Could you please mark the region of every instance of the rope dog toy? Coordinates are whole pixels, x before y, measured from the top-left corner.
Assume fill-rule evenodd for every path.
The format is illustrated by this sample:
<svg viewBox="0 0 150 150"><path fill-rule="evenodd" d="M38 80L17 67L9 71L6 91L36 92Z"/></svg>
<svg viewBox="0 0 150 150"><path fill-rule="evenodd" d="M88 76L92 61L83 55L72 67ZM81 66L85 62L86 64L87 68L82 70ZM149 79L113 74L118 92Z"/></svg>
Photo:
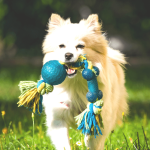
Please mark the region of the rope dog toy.
<svg viewBox="0 0 150 150"><path fill-rule="evenodd" d="M21 93L19 97L18 107L23 106L27 107L30 110L37 114L41 114L42 112L42 104L43 96L46 92L48 95L48 93L53 91L53 86L56 85L61 84L65 79L67 75L65 65L66 65L71 69L77 70L81 70L83 78L87 80L88 88L89 91L87 92L86 97L89 102L86 109L80 114L79 115L75 117L78 127L77 129L82 130L82 133L85 134L94 135L96 138L96 135L102 134L100 127L103 127L102 117L101 116L101 112L103 104L102 98L103 96L102 92L98 88L97 78L96 78L99 74L99 69L95 66L93 66L91 62L87 60L85 56L84 55L80 55L78 61L75 63L70 64L66 64L57 60L52 60L44 64L41 70L41 74L43 79L37 82L38 83L31 81L20 81L19 86Z"/></svg>
<svg viewBox="0 0 150 150"><path fill-rule="evenodd" d="M39 114L42 113L42 101L43 99L42 94L43 96L46 92L48 95L48 93L53 91L53 85L57 85L62 83L65 80L66 76L66 71L64 65L60 64L59 61L55 60L53 60L44 64L42 68L41 73L43 80L38 81L38 83L37 83L30 81L22 81L19 83L19 87L21 92L21 94L19 97L20 101L16 104L18 104L18 107L23 105L28 108L35 113Z"/></svg>

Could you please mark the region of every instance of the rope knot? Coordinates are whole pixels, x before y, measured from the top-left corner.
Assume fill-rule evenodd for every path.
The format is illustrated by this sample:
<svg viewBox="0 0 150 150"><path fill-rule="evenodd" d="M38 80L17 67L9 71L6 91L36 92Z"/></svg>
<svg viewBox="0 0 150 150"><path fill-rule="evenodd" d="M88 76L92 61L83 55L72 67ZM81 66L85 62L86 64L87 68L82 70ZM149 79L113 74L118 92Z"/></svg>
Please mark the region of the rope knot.
<svg viewBox="0 0 150 150"><path fill-rule="evenodd" d="M49 94L48 93L53 91L53 86L47 83L46 84L44 80L39 80L41 81L38 81L37 85L37 89L38 93L41 93L39 94L44 95L45 93Z"/></svg>
<svg viewBox="0 0 150 150"><path fill-rule="evenodd" d="M21 95L19 97L20 100L19 101L17 104L19 105L17 106L23 106L23 105L31 110L35 113L36 113L40 114L42 111L42 99L43 99L42 95L46 93L48 93L52 91L53 91L53 86L48 84L43 81L45 80L41 80L39 81L38 82L38 83L30 81L22 81L19 83L19 87L21 92Z"/></svg>
<svg viewBox="0 0 150 150"><path fill-rule="evenodd" d="M96 113L96 115L101 113L103 104L103 100L102 99L97 101L94 103L94 108L93 109L95 115Z"/></svg>
<svg viewBox="0 0 150 150"><path fill-rule="evenodd" d="M37 92L40 93L41 93L41 92L45 87L45 82L42 82L38 88L37 86Z"/></svg>

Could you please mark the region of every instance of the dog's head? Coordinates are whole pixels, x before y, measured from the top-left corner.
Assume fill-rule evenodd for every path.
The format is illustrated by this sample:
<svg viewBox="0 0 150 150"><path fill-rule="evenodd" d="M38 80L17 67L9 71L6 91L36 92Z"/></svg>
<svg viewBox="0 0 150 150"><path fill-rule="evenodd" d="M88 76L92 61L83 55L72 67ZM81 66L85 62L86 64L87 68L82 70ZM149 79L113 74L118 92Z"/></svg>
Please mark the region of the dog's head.
<svg viewBox="0 0 150 150"><path fill-rule="evenodd" d="M56 14L52 14L49 21L48 26L48 33L45 38L43 44L43 53L45 54L44 63L50 60L59 60L66 63L73 63L77 61L80 54L86 54L87 59L88 59L94 63L102 61L104 61L104 56L106 55L107 49L106 51L107 43L105 39L105 38L101 33L101 25L98 21L98 17L96 14L92 15L89 16L87 20L82 20L77 24L75 24L71 23L70 19L65 20L60 17L60 16ZM69 77L74 77L76 73L76 71L72 69L66 68L67 69L67 73Z"/></svg>

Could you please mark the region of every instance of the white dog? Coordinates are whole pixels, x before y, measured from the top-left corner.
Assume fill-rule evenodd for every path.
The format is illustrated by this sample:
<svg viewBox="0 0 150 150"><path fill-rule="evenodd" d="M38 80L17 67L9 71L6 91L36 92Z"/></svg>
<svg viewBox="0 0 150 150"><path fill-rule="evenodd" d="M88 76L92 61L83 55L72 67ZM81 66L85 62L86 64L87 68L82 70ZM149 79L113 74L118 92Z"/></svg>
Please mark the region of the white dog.
<svg viewBox="0 0 150 150"><path fill-rule="evenodd" d="M93 63L93 65L98 67L100 71L100 75L97 77L99 89L103 92L103 97L104 105L102 111L102 116L104 125L104 129L101 128L103 134L96 137L87 135L85 137L85 142L86 146L93 150L100 150L104 149L104 144L105 140L108 135L113 129L117 121L122 118L122 112L127 113L128 107L126 100L127 95L126 90L124 86L124 72L122 68L126 62L123 55L118 51L112 49L108 47L107 41L101 32L101 25L98 21L98 16L94 14L89 16L87 20L82 20L77 24L70 23L70 19L64 20L60 16L56 14L52 14L48 26L48 32L44 40L43 45L43 52L45 55L43 62L44 63L50 60L59 60L66 63L71 63L76 62L80 54L86 54L87 59ZM48 130L48 134L51 138L51 139L57 150L70 150L70 144L68 134L68 130L69 126L70 126L76 129L77 128L76 123L74 117L81 113L82 111L86 109L88 102L86 98L86 94L88 91L87 82L82 76L81 72L73 70L74 69L66 68L67 76L64 82L59 85L54 86L54 91L50 93L43 96L43 103L45 108L46 118Z"/></svg>

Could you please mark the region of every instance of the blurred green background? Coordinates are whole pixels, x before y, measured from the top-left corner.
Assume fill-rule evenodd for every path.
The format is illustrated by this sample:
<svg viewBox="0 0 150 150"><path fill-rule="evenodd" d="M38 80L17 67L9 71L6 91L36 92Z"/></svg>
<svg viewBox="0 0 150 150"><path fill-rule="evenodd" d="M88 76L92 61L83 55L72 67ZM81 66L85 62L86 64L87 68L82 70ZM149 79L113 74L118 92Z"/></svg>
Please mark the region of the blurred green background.
<svg viewBox="0 0 150 150"><path fill-rule="evenodd" d="M149 77L150 55L150 46L149 42L150 38L150 13L148 1L144 0L142 2L138 0L128 0L124 1L116 0L79 0L39 0L41 1L33 0L0 0L0 70L0 79L2 80L0 83L0 99L7 100L16 99L16 92L18 91L18 87L13 87L11 90L11 85L16 84L26 76L26 79L34 74L33 70L38 70L37 76L39 77L40 72L40 68L42 65L42 43L46 32L48 20L52 13L57 13L66 19L71 18L72 23L79 22L83 18L87 18L90 14L95 13L99 15L99 19L103 26L103 30L108 40L111 47L118 49L126 56L129 63L127 66L127 81L126 85L129 93L129 100L139 101L140 100L144 101L146 100L150 100L149 91ZM10 90L9 94L6 93ZM9 83L7 88L7 82Z"/></svg>
<svg viewBox="0 0 150 150"><path fill-rule="evenodd" d="M114 47L119 47L125 53L129 56L150 56L150 46L149 42L150 38L150 18L149 1L145 0L142 1L138 0L108 0L60 0L21 0L0 0L0 59L6 59L11 58L17 56L41 56L41 45L46 32L48 20L52 12L53 13L57 13L61 15L64 19L71 18L72 23L78 22L82 18L87 18L88 14L94 13L98 14L100 20L103 24L103 30L106 34L107 38Z"/></svg>
<svg viewBox="0 0 150 150"><path fill-rule="evenodd" d="M150 16L149 1L145 0L141 1L137 0L64 0L0 0L0 111L5 110L7 115L6 120L7 125L11 119L16 125L21 119L25 128L29 127L32 123L27 121L30 117L30 112L22 108L17 108L16 102L18 101L18 97L20 93L17 85L20 80L31 80L35 81L39 79L40 71L42 64L42 56L41 46L46 32L48 20L52 13L56 13L60 15L65 19L70 18L73 23L78 22L83 18L87 18L89 14L95 13L99 15L99 19L103 26L102 30L104 31L111 47L118 49L126 56L129 63L126 67L126 84L128 95L129 95L128 100L130 108L130 112L128 118L131 122L137 120L141 127L140 120L146 115L146 122L144 126L147 132L150 132L148 126L150 119L150 43L149 45L150 37ZM0 117L0 133L4 125L2 120ZM27 114L25 118L23 116Z"/></svg>

